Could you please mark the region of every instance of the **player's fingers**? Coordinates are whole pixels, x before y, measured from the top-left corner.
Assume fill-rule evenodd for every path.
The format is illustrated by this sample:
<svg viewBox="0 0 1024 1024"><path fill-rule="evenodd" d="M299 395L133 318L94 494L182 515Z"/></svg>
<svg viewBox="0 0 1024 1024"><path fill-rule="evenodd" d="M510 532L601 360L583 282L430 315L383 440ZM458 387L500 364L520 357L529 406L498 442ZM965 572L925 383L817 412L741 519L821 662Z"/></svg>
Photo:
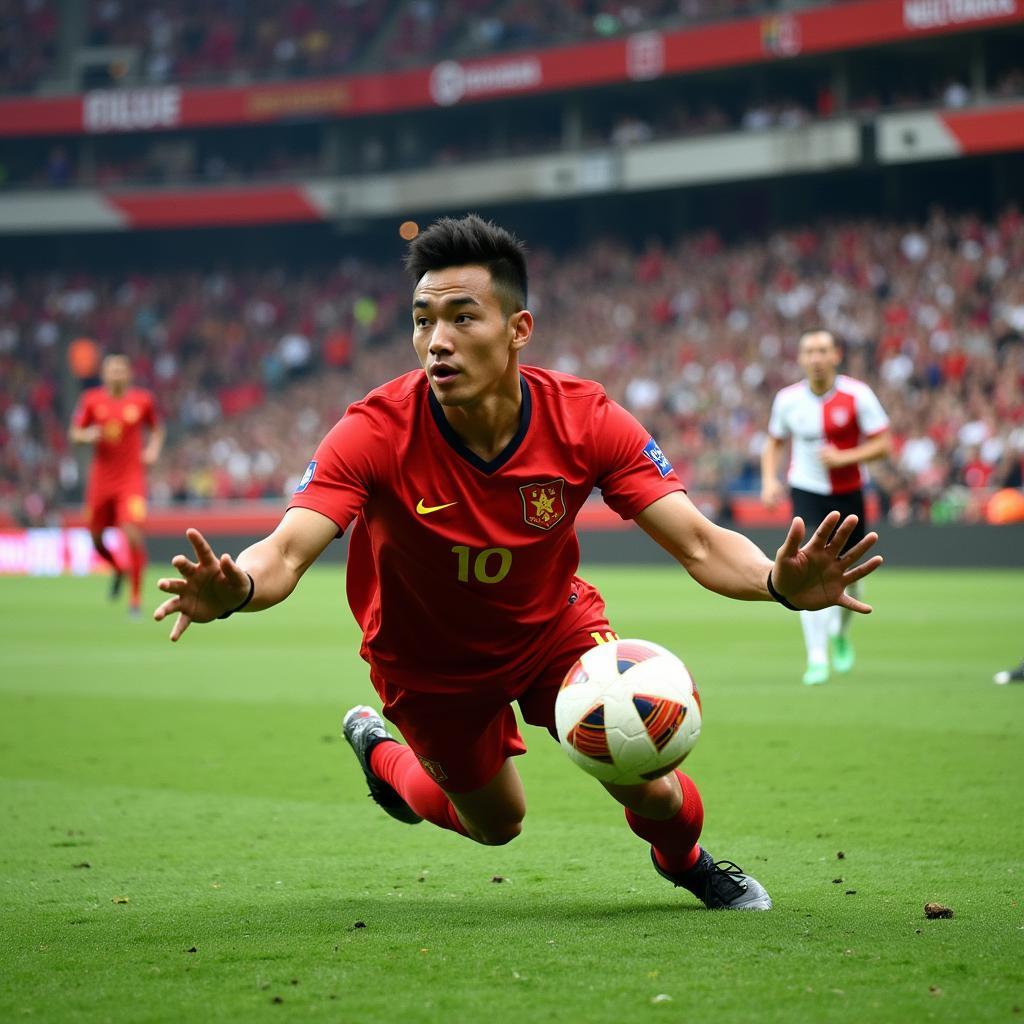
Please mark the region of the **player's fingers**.
<svg viewBox="0 0 1024 1024"><path fill-rule="evenodd" d="M818 526L808 542L807 546L824 548L828 540L840 518L840 513L834 510L828 513Z"/></svg>
<svg viewBox="0 0 1024 1024"><path fill-rule="evenodd" d="M846 586L868 575L876 570L884 561L883 556L877 555L857 566L843 573L843 584Z"/></svg>
<svg viewBox="0 0 1024 1024"><path fill-rule="evenodd" d="M844 593L838 603L841 606L859 614L870 614L873 610L871 606L854 598L848 594Z"/></svg>
<svg viewBox="0 0 1024 1024"><path fill-rule="evenodd" d="M198 565L189 560L185 555L175 555L171 561L172 566L183 576L187 578L192 576L198 569Z"/></svg>
<svg viewBox="0 0 1024 1024"><path fill-rule="evenodd" d="M180 598L176 596L166 600L154 610L153 617L155 621L162 621L167 615L172 614L180 609Z"/></svg>
<svg viewBox="0 0 1024 1024"><path fill-rule="evenodd" d="M777 553L777 558L791 558L797 554L799 550L805 534L805 524L801 517L795 517L792 521L785 540Z"/></svg>
<svg viewBox="0 0 1024 1024"><path fill-rule="evenodd" d="M186 536L192 544L200 565L210 565L216 563L217 560L212 549L199 530L192 528L186 529Z"/></svg>
<svg viewBox="0 0 1024 1024"><path fill-rule="evenodd" d="M183 612L178 615L170 634L170 641L177 642L191 623L190 617Z"/></svg>
<svg viewBox="0 0 1024 1024"><path fill-rule="evenodd" d="M878 538L878 534L873 532L868 534L860 541L843 554L840 559L845 565L852 565L859 561L862 556L875 544Z"/></svg>
<svg viewBox="0 0 1024 1024"><path fill-rule="evenodd" d="M857 515L848 515L838 526L826 545L827 548L836 552L836 557L841 558L840 554L859 521Z"/></svg>
<svg viewBox="0 0 1024 1024"><path fill-rule="evenodd" d="M249 578L245 571L241 570L235 561L229 554L225 553L220 558L220 565L226 579L230 583L248 588L249 584Z"/></svg>
<svg viewBox="0 0 1024 1024"><path fill-rule="evenodd" d="M157 583L158 588L165 592L179 595L185 592L189 586L189 581L177 578L161 578Z"/></svg>

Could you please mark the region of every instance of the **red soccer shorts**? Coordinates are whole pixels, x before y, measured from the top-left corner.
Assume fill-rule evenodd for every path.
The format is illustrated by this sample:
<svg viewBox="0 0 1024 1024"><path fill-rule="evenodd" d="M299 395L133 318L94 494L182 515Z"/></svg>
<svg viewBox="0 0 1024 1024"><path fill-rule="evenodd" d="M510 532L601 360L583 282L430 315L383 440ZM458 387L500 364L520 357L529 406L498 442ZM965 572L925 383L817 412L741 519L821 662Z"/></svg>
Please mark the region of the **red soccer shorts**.
<svg viewBox="0 0 1024 1024"><path fill-rule="evenodd" d="M371 680L383 704L383 715L398 727L429 775L446 791L457 793L475 791L491 780L508 758L525 753L526 749L510 702L517 701L526 723L543 727L555 735L554 702L563 678L579 657L596 644L613 638L600 594L591 586L581 587L579 599L566 616L565 626L555 637L543 671L525 685L505 685L491 677L479 679L478 688L466 693L435 693L405 690L389 683L371 668Z"/></svg>
<svg viewBox="0 0 1024 1024"><path fill-rule="evenodd" d="M145 496L135 491L129 491L122 493L105 494L97 498L90 498L87 507L88 526L91 533L96 534L101 533L105 528L125 523L141 524L145 521L147 509Z"/></svg>

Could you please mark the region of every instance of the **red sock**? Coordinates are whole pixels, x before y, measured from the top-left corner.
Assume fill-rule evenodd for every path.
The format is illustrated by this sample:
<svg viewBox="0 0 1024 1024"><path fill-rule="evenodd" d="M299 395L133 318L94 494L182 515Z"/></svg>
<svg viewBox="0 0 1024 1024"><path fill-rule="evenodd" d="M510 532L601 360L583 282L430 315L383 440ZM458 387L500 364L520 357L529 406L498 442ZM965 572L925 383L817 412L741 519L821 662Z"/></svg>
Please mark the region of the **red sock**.
<svg viewBox="0 0 1024 1024"><path fill-rule="evenodd" d="M411 748L397 742L380 742L371 750L370 763L373 772L394 788L416 814L442 828L454 831L464 836L468 834L446 793L423 769Z"/></svg>
<svg viewBox="0 0 1024 1024"><path fill-rule="evenodd" d="M651 843L657 863L667 872L675 874L689 869L696 863L701 850L697 843L703 826L703 806L699 792L691 779L678 770L675 773L682 788L682 805L676 815L666 820L654 820L641 817L627 809L625 813L628 824L637 836Z"/></svg>
<svg viewBox="0 0 1024 1024"><path fill-rule="evenodd" d="M137 607L140 603L141 579L147 561L146 548L142 545L129 547L129 566L131 587L130 594L130 606Z"/></svg>

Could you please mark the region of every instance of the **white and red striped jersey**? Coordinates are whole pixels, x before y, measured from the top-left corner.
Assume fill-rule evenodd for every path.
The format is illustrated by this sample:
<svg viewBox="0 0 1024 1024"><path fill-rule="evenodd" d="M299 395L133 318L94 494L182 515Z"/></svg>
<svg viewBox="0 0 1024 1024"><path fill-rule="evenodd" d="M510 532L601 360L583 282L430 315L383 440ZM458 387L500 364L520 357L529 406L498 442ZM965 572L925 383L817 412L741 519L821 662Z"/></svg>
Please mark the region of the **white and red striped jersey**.
<svg viewBox="0 0 1024 1024"><path fill-rule="evenodd" d="M806 380L781 389L773 402L768 429L770 436L781 441L791 437L792 449L787 481L791 487L817 494L844 494L863 487L866 477L861 466L856 464L836 469L827 469L820 460L820 452L826 444L843 450L855 447L864 439L877 435L888 428L889 420L877 397L867 384L844 375L838 375L832 389L822 395L815 394Z"/></svg>

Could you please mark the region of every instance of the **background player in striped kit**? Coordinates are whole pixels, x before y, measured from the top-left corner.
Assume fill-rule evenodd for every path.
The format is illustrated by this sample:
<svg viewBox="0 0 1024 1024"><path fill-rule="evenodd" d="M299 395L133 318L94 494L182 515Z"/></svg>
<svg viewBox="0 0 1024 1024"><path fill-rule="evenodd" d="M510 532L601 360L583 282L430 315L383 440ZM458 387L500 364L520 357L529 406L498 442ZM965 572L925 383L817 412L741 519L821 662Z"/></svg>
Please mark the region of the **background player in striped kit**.
<svg viewBox="0 0 1024 1024"><path fill-rule="evenodd" d="M860 517L847 545L856 544L866 532L863 487L866 478L861 464L887 456L891 447L889 420L873 391L863 382L837 373L841 354L833 334L824 330L811 330L800 336L798 360L806 379L782 389L773 401L766 442L761 456L762 500L770 507L778 503L785 493L778 473L782 450L788 438L793 446L787 476L793 503L793 514L815 524L834 509ZM831 667L843 674L854 665L854 650L847 634L852 617L838 606L814 611L800 611L808 662L802 682L811 686L828 681Z"/></svg>

